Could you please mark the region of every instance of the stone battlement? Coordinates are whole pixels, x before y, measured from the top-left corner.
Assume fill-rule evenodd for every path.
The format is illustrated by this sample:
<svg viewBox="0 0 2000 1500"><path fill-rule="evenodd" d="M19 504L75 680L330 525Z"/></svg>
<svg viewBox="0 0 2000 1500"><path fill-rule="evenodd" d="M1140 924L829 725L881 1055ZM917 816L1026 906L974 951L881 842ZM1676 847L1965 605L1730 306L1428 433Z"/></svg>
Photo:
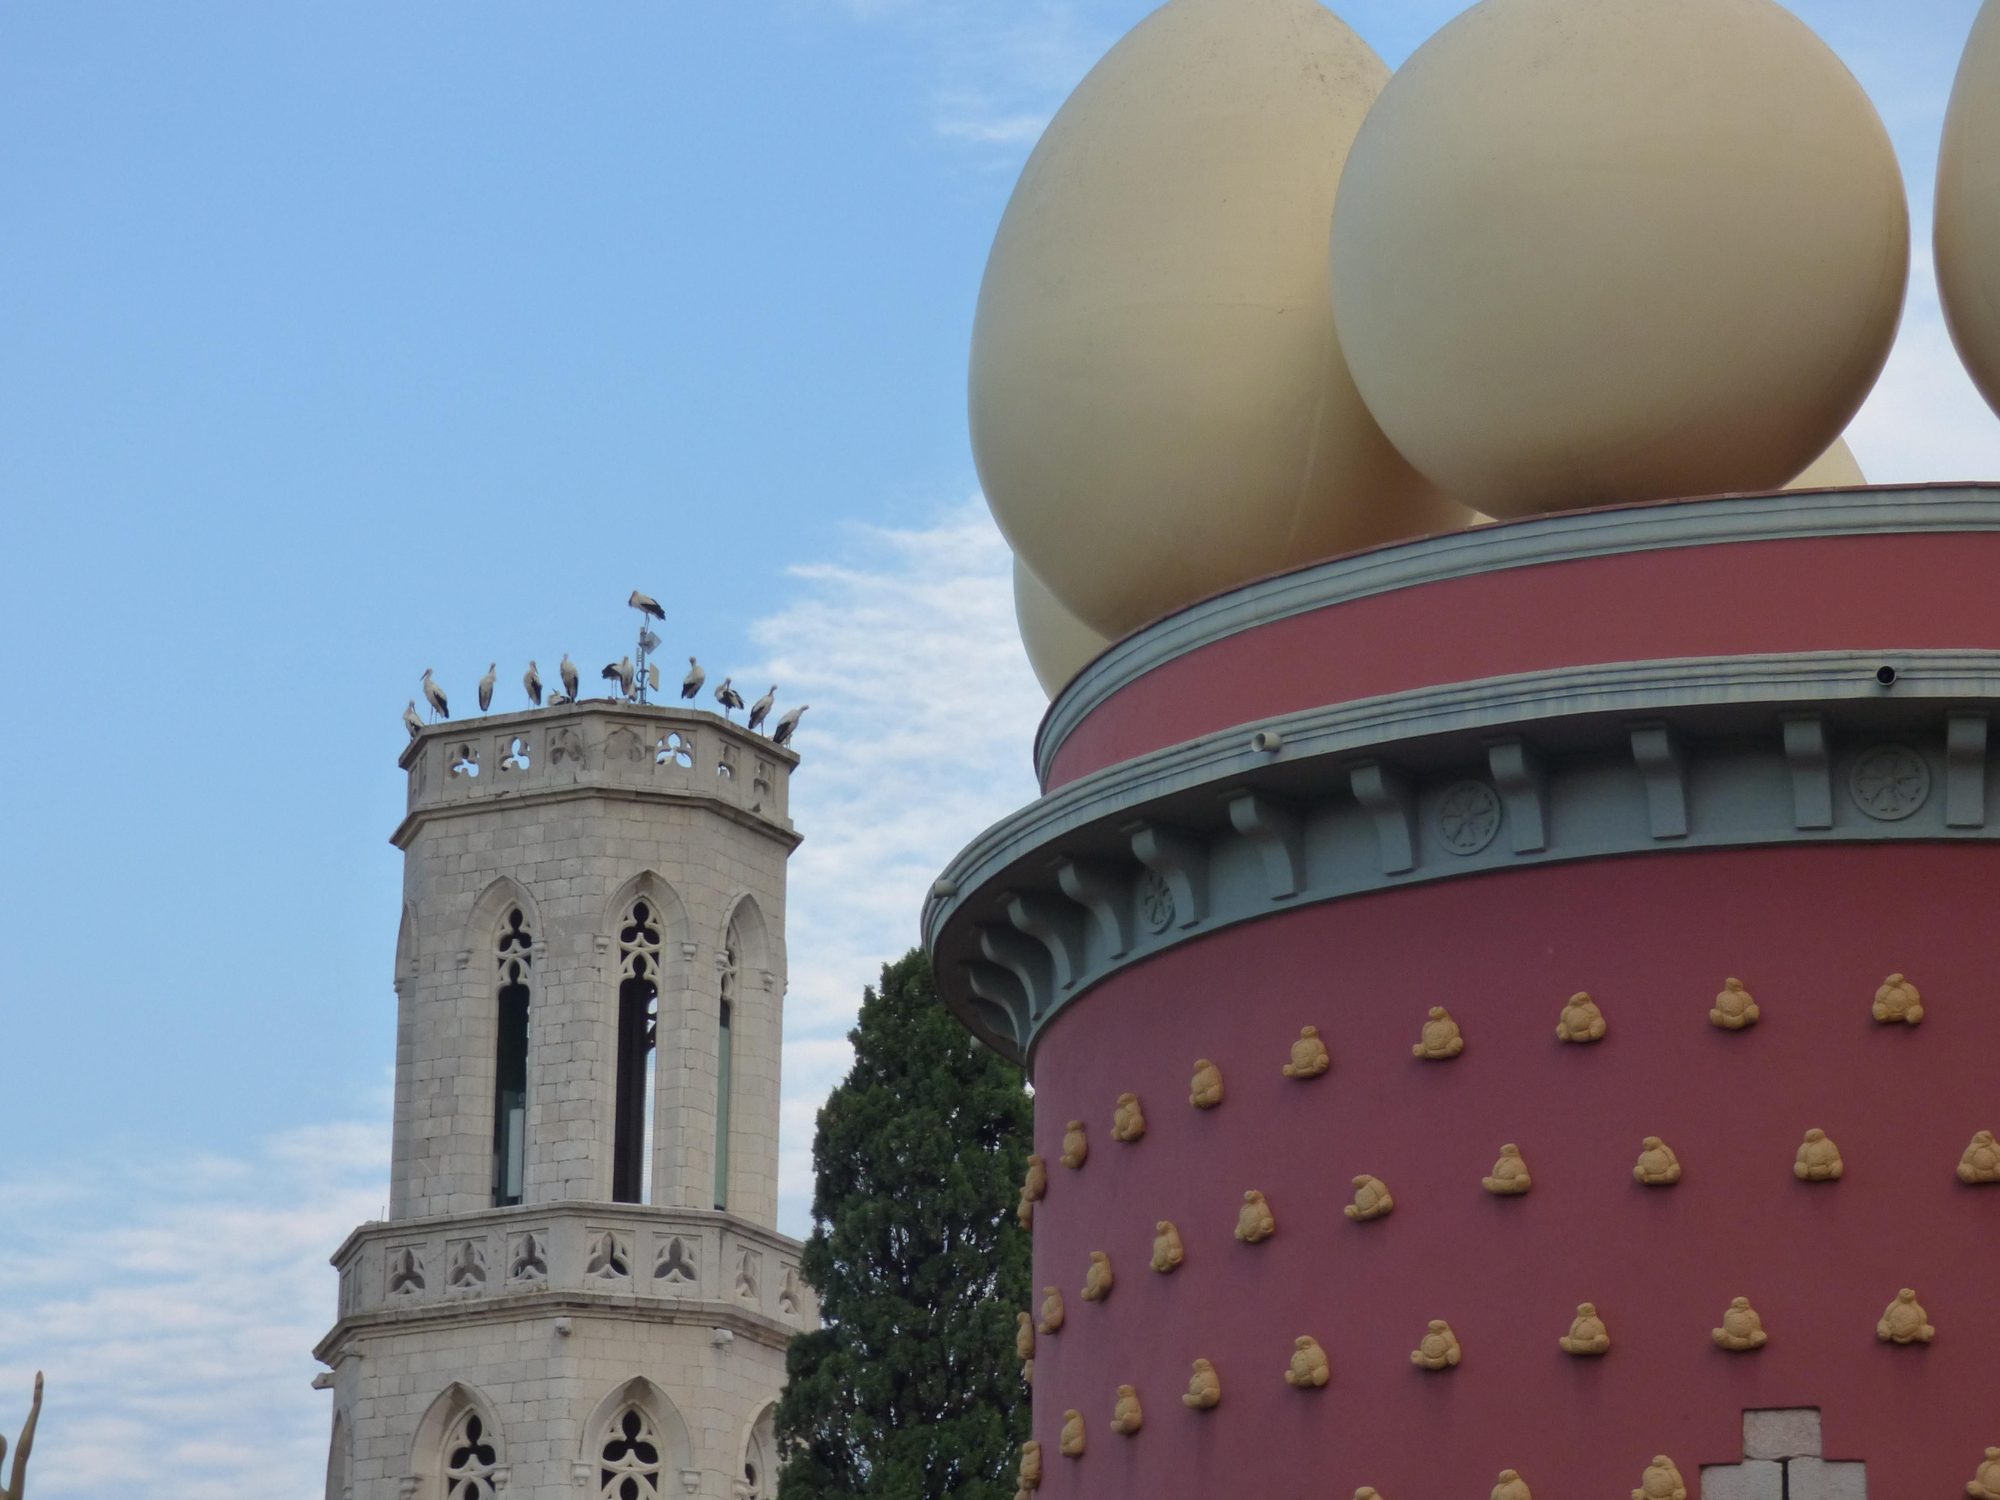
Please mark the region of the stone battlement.
<svg viewBox="0 0 2000 1500"><path fill-rule="evenodd" d="M613 1311L626 1319L656 1313L665 1319L731 1327L737 1334L780 1349L794 1331L818 1326L817 1301L797 1273L800 1242L721 1212L627 1204L569 1202L520 1206L418 1220L372 1222L355 1229L331 1259L340 1276L339 1321L322 1343L322 1357L329 1357L351 1337L430 1320L581 1311Z"/></svg>
<svg viewBox="0 0 2000 1500"><path fill-rule="evenodd" d="M423 822L470 806L485 810L504 799L520 805L592 795L704 803L795 846L799 840L788 817L788 781L799 755L716 714L675 705L638 704L606 699L429 724L409 744L397 762L409 773L408 812L391 841L405 849Z"/></svg>

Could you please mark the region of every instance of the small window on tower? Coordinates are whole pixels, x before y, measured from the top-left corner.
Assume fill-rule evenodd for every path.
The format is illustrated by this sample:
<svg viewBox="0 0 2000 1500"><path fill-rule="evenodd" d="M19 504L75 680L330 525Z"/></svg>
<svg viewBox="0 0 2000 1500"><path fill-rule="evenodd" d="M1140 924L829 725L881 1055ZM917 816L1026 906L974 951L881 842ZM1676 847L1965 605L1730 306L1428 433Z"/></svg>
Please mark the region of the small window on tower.
<svg viewBox="0 0 2000 1500"><path fill-rule="evenodd" d="M530 1023L530 974L533 940L521 908L509 910L497 940L497 1030L495 1086L493 1201L497 1207L522 1203L525 1167L527 1082Z"/></svg>
<svg viewBox="0 0 2000 1500"><path fill-rule="evenodd" d="M612 1194L614 1202L645 1202L650 1175L651 1095L652 1062L656 1043L658 986L661 961L661 931L657 913L649 900L636 900L620 930L620 971Z"/></svg>

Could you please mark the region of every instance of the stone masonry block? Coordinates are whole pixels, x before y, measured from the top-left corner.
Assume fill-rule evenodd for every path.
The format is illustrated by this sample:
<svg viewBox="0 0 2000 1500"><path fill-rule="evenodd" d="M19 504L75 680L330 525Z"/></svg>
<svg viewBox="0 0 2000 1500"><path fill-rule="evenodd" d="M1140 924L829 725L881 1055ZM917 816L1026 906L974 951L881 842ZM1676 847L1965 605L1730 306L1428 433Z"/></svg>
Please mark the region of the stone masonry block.
<svg viewBox="0 0 2000 1500"><path fill-rule="evenodd" d="M1799 1457L1786 1463L1788 1485L1787 1492L1788 1500L1867 1500L1866 1465L1858 1462L1829 1462L1816 1457Z"/></svg>
<svg viewBox="0 0 2000 1500"><path fill-rule="evenodd" d="M1823 1453L1821 1415L1818 1408L1747 1410L1744 1417L1744 1456L1750 1459L1783 1459L1808 1456L1817 1457Z"/></svg>
<svg viewBox="0 0 2000 1500"><path fill-rule="evenodd" d="M1700 1500L1784 1500L1784 1466L1777 1462L1752 1460L1738 1465L1706 1466L1701 1469Z"/></svg>

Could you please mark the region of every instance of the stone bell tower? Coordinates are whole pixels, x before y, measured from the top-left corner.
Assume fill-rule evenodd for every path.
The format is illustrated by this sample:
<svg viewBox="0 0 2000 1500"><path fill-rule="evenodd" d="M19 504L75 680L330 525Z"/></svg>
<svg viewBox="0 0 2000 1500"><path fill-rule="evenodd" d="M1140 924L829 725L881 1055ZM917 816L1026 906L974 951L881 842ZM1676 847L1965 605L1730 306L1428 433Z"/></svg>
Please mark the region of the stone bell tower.
<svg viewBox="0 0 2000 1500"><path fill-rule="evenodd" d="M316 1348L335 1396L327 1500L489 1500L496 1494L604 1500L762 1500L777 1493L771 1418L791 1333L817 1324L814 1302L797 1275L799 1244L775 1232L786 861L799 840L786 813L794 753L709 712L601 700L426 726L405 750L409 810L392 837L407 861L394 977L399 1006L390 1218L358 1227L338 1250L339 1319Z"/></svg>

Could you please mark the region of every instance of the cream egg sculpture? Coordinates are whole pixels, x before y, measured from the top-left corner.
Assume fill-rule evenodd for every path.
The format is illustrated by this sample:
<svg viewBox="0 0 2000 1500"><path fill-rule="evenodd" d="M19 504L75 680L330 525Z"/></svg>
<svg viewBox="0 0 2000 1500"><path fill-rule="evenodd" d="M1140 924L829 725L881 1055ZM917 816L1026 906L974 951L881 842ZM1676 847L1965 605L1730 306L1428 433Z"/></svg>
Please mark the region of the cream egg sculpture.
<svg viewBox="0 0 2000 1500"><path fill-rule="evenodd" d="M1880 374L1899 320L1908 268L1908 219L1903 183L1886 129L1859 84L1818 36L1772 0L1482 0L1420 46L1384 90L1350 150L1334 212L1329 266L1340 342L1367 407L1404 456L1438 486L1483 512L1504 518L1609 503L1781 488L1833 444Z"/></svg>
<svg viewBox="0 0 2000 1500"><path fill-rule="evenodd" d="M1934 253L1938 288L1949 331L1966 369L1989 404L2000 411L2000 8L1989 0L1976 17L1950 98L1941 143L1934 206Z"/></svg>
<svg viewBox="0 0 2000 1500"><path fill-rule="evenodd" d="M989 505L1017 555L1069 613L1095 633L1114 638L1194 600L1265 574L1362 546L1464 524L1469 514L1422 478L1387 441L1356 391L1340 349L1325 281L1329 225L1347 149L1390 74L1371 49L1318 0L1171 0L1113 46L1058 111L1026 164L999 226L978 299L970 358L969 409L974 456Z"/></svg>
<svg viewBox="0 0 2000 1500"><path fill-rule="evenodd" d="M1013 564L1013 593L1019 635L1036 677L1045 694L1053 699L1089 661L1111 644L1110 640L1078 620L1017 557Z"/></svg>

